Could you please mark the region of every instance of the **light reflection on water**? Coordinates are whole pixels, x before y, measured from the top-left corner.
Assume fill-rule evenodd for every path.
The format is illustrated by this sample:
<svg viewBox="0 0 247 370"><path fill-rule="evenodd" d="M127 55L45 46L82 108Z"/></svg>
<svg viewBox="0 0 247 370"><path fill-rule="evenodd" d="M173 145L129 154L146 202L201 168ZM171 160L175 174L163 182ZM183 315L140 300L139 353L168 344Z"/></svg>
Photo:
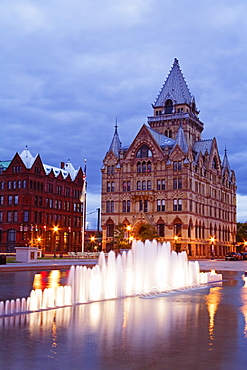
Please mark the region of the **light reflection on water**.
<svg viewBox="0 0 247 370"><path fill-rule="evenodd" d="M169 294L163 297L152 299L142 299L138 297L100 302L6 318L0 320L0 330L5 340L4 345L0 347L0 368L13 369L70 369L200 369L245 369L247 358L246 349L247 341L246 337L247 323L247 288L242 277L234 275L235 279L228 280L208 288ZM3 356L3 352L9 355Z"/></svg>

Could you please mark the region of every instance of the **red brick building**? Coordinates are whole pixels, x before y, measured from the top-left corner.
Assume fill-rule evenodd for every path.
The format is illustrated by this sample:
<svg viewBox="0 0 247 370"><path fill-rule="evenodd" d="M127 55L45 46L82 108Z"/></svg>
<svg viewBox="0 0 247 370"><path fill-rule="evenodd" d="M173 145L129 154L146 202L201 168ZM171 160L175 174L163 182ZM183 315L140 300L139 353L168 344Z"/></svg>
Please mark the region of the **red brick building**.
<svg viewBox="0 0 247 370"><path fill-rule="evenodd" d="M11 161L0 161L0 252L15 252L15 247L27 245L37 246L42 248L43 252L60 254L70 251L80 251L82 242L81 236L83 213L83 204L81 201L81 196L84 178L83 172L81 168L75 169L71 162L66 163L62 162L60 168L43 164L39 153L34 158L26 146L21 154L17 153Z"/></svg>

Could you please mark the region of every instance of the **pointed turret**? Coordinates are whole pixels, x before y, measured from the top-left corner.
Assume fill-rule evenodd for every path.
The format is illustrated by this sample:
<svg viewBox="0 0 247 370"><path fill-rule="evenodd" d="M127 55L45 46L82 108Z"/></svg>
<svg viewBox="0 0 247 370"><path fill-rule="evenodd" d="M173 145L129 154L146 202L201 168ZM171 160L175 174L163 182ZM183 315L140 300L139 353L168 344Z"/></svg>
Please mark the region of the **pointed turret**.
<svg viewBox="0 0 247 370"><path fill-rule="evenodd" d="M230 180L231 170L227 154L227 150L225 148L225 152L222 164L222 175L224 176L227 170L228 174Z"/></svg>
<svg viewBox="0 0 247 370"><path fill-rule="evenodd" d="M178 130L177 135L176 137L174 147L177 143L183 151L185 153L189 152L188 151L188 145L187 141L185 137L184 131L182 127L182 124L180 124L180 126Z"/></svg>
<svg viewBox="0 0 247 370"><path fill-rule="evenodd" d="M121 144L118 133L117 129L118 125L117 127L117 122L116 122L114 135L112 141L110 145L109 150L108 152L113 151L113 153L117 156L115 157L119 157L119 152L121 148Z"/></svg>
<svg viewBox="0 0 247 370"><path fill-rule="evenodd" d="M179 64L178 59L175 58L172 68L169 73L167 78L154 104L153 103L153 107L159 107L164 106L167 100L170 99L173 103L178 104L186 104L191 105L194 99L190 92L183 75L180 68Z"/></svg>
<svg viewBox="0 0 247 370"><path fill-rule="evenodd" d="M203 129L203 124L198 117L199 112L196 107L195 99L190 92L179 65L178 59L175 58L173 65L164 84L161 89L155 102L152 106L154 110L153 115L154 116L148 117L148 122L151 128L173 139L177 137L178 132L181 122L183 126L184 135L187 141L187 144L191 146L195 141L200 140Z"/></svg>

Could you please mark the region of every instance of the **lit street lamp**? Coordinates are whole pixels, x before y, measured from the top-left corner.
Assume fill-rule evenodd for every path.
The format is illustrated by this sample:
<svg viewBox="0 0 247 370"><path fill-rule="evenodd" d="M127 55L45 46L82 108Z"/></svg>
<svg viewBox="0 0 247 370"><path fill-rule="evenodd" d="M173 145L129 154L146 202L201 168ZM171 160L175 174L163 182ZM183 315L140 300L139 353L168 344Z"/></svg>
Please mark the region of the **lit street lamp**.
<svg viewBox="0 0 247 370"><path fill-rule="evenodd" d="M58 227L56 226L54 226L53 230L55 234L55 239L54 254L54 258L56 258L57 244L57 237Z"/></svg>
<svg viewBox="0 0 247 370"><path fill-rule="evenodd" d="M210 238L211 248L211 259L214 260L214 256L215 252L214 247L215 238L213 237Z"/></svg>

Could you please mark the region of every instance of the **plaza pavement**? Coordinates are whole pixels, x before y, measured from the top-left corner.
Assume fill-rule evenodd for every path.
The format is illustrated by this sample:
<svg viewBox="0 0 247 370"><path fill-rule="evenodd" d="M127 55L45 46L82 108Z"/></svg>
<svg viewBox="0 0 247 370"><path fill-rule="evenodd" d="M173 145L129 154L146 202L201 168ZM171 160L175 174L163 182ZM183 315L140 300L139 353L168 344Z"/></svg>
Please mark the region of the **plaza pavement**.
<svg viewBox="0 0 247 370"><path fill-rule="evenodd" d="M0 272L21 271L37 271L48 270L69 269L73 265L79 265L91 267L98 263L98 259L80 259L72 258L64 259L66 258L60 259L59 258L56 260L52 259L42 260L37 260L36 262L28 263L8 263L5 265L0 265ZM206 259L202 260L198 260L201 271L209 271L213 269L217 272L218 271L240 271L244 272L247 271L247 260L239 261L227 261L219 259L209 260L211 259Z"/></svg>

